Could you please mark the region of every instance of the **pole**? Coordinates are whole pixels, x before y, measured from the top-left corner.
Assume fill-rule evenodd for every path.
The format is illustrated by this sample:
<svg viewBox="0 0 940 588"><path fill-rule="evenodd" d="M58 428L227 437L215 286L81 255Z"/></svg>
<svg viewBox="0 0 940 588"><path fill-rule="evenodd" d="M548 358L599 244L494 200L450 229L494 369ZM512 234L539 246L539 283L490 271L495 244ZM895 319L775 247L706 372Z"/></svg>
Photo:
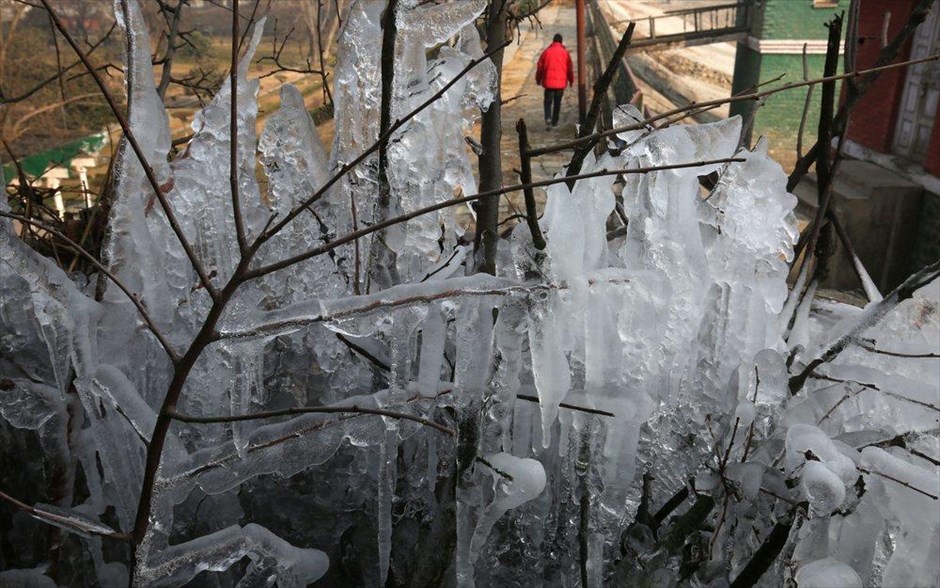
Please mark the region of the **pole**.
<svg viewBox="0 0 940 588"><path fill-rule="evenodd" d="M577 63L579 114L579 123L583 124L586 117L587 105L585 51L585 0L576 0L576 17L577 39Z"/></svg>

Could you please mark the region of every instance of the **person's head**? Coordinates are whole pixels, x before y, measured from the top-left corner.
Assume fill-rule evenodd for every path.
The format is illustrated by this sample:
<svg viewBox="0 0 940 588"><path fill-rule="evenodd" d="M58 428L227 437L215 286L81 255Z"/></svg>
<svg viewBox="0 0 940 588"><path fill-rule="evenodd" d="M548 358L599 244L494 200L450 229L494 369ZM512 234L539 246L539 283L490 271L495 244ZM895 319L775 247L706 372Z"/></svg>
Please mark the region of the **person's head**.
<svg viewBox="0 0 940 588"><path fill-rule="evenodd" d="M561 34L557 33L556 33L553 38L553 42L563 43L563 38Z"/></svg>

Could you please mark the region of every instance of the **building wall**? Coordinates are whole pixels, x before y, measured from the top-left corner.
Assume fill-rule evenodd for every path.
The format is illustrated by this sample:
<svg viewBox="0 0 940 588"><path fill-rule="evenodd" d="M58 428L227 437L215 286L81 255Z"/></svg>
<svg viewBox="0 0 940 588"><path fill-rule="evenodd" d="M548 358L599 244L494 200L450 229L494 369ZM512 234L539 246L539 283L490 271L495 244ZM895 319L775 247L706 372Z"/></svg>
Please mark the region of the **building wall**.
<svg viewBox="0 0 940 588"><path fill-rule="evenodd" d="M825 40L827 36L827 30L824 25L829 21L834 14L848 8L849 0L841 0L835 8L815 8L813 0L766 0L763 21L760 36L764 39L808 39Z"/></svg>
<svg viewBox="0 0 940 588"><path fill-rule="evenodd" d="M904 80L905 69L900 68L883 71L875 83L859 101L853 112L850 122L847 137L873 150L883 153L889 153L892 145ZM859 22L859 38L864 40L858 50L856 61L859 69L873 66L881 49L881 38L885 10L892 12L888 30L888 39L893 38L905 24L906 18L913 8L916 0L883 0L884 4L880 3L863 2L860 9ZM901 49L899 58L907 59L910 49L909 44Z"/></svg>
<svg viewBox="0 0 940 588"><path fill-rule="evenodd" d="M753 136L766 135L773 145L786 145L794 149L808 88L798 88L773 95L759 109L756 116ZM761 58L761 80L770 80L781 74L786 74L779 83L798 81L802 79L802 56L763 54ZM821 86L817 86L813 89L805 127L803 144L804 151L815 142L821 101ZM822 77L825 59L825 55L808 55L807 60L810 78Z"/></svg>
<svg viewBox="0 0 940 588"><path fill-rule="evenodd" d="M940 177L940 123L936 122L940 120L940 112L938 112L931 134L931 138L928 150L928 155L924 165L927 172L935 176Z"/></svg>
<svg viewBox="0 0 940 588"><path fill-rule="evenodd" d="M802 47L804 41L811 42L807 58L809 77L820 77L823 71L825 46L828 30L825 25L835 14L848 8L849 0L839 0L835 6L816 8L813 0L764 0L752 28L751 37L748 43L739 43L732 92L739 92L757 82L765 82L782 74L786 74L777 84L803 80ZM798 131L807 92L806 87L779 93L768 98L755 115L751 141L762 135L768 138L772 155L787 167L794 163ZM804 150L815 142L821 93L817 86L813 91L804 134ZM731 114L747 115L753 107L753 103L738 103L731 106Z"/></svg>

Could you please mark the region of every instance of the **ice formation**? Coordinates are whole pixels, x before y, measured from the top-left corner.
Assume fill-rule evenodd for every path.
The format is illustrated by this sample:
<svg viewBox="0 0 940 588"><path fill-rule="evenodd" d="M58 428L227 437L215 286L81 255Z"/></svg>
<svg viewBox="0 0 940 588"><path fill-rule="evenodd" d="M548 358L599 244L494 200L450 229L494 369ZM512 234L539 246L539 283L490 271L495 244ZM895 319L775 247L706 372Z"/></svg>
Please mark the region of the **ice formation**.
<svg viewBox="0 0 940 588"><path fill-rule="evenodd" d="M473 258L449 210L410 219L383 235L390 254L373 263L372 236L246 282L234 293L218 319L217 336L191 365L176 410L198 418L284 410L280 418L199 424L173 421L162 455L146 535L138 539L134 569L128 546L112 536L131 533L157 416L175 367L125 294L109 283L101 297L19 242L8 219L0 220L0 435L3 461L21 472L3 491L35 502L34 511L0 519L5 541L18 546L16 561L1 560L0 585L102 584L173 585L431 585L724 585L750 574L762 544L780 536L780 548L759 575L764 586L937 585L940 520L923 517L938 507L940 286L935 273L903 297L889 295L864 310L817 300L797 308L785 280L797 233L785 176L761 141L753 151L739 149L740 119L709 124L629 131L584 163L583 172L670 165L733 157L742 161L608 176L549 186L542 224L548 248L538 251L522 223L500 244L498 276L473 274ZM249 70L261 27L253 33L238 71L238 174L240 205L249 239L281 220L378 138L381 2L353 3L342 33L335 80L336 134L329 155L293 86L282 88L280 108L255 137L258 83ZM253 268L320 246L378 220L477 190L463 136L494 95L494 68L485 61L395 133L389 155L390 211L376 206L376 160L368 157L259 250ZM130 123L184 234L219 287L240 263L228 185L230 88L227 83L193 122L194 135L184 155L171 160L167 115L154 90L146 28L135 0L116 0L115 9L125 34ZM137 297L173 349L186 350L213 307L131 149L123 146L117 168L106 265ZM399 11L393 118L405 116L482 54L474 21L486 4L478 0L436 6L406 0ZM609 238L607 222L618 203L629 220L624 236ZM640 118L625 106L615 114L618 126ZM713 172L718 183L704 195L698 178ZM333 412L289 412L321 406ZM397 411L425 421L392 418Z"/></svg>

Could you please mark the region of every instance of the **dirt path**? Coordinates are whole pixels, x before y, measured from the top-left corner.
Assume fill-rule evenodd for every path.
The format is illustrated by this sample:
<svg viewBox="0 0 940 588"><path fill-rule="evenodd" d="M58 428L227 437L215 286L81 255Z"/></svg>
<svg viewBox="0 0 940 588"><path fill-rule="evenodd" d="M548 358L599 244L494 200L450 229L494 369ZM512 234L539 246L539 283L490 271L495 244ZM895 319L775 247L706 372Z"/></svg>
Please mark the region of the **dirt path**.
<svg viewBox="0 0 940 588"><path fill-rule="evenodd" d="M543 103L543 89L535 84L536 65L540 54L549 45L554 34L561 33L576 65L576 47L575 13L573 7L550 5L539 14L543 29L533 28L524 23L520 28L520 36L505 53L502 94L505 104L502 110L502 130L503 180L505 185L517 184L519 180L515 171L520 167L518 139L516 128L517 121L522 117L526 121L530 145L537 148L576 137L578 114L577 85L566 90L563 97L562 110L558 127L547 130L544 124ZM571 151L542 156L532 162L533 180L549 179L571 158ZM501 219L514 213L514 208L524 210L522 193L512 193L502 200ZM544 191L536 189L536 197L540 204L544 202Z"/></svg>

